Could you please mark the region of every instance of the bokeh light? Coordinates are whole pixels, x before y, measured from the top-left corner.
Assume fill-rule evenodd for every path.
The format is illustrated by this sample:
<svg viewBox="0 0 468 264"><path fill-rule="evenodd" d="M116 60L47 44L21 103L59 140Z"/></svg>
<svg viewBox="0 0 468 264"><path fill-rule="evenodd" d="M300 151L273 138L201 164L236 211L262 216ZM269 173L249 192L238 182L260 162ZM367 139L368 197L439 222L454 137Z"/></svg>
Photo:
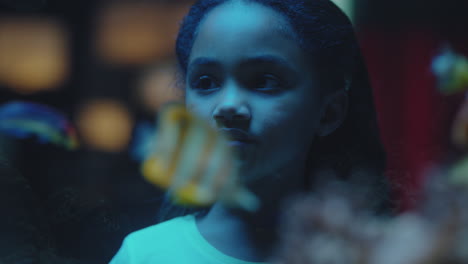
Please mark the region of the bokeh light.
<svg viewBox="0 0 468 264"><path fill-rule="evenodd" d="M69 68L69 58L66 34L61 25L53 20L40 18L4 18L0 20L0 82L20 93L28 94L45 90L55 89L64 81L68 74Z"/></svg>
<svg viewBox="0 0 468 264"><path fill-rule="evenodd" d="M148 63L161 58L172 54L172 52L178 28L178 22L182 17L187 7L179 5L173 7L171 6L154 3L140 2L136 3L128 2L122 2L109 5L101 10L98 16L96 34L96 49L99 56L107 62L114 64L136 65Z"/></svg>
<svg viewBox="0 0 468 264"><path fill-rule="evenodd" d="M78 130L84 144L94 149L110 152L116 152L123 151L129 144L134 121L128 109L122 104L117 101L109 99L96 99L83 105L82 106L78 113L77 120L77 124Z"/></svg>
<svg viewBox="0 0 468 264"><path fill-rule="evenodd" d="M175 74L176 70L174 65L170 64L156 67L150 69L143 74L137 91L139 100L145 109L151 113L156 113L162 105L168 102L182 100L182 90L176 87L176 83Z"/></svg>

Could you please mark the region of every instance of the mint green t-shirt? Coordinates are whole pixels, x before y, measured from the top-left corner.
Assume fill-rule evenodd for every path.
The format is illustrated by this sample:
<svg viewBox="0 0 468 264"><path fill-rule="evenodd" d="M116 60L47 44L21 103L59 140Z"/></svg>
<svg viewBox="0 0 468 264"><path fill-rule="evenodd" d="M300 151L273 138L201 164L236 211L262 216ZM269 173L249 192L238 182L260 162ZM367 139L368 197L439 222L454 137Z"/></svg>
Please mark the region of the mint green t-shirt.
<svg viewBox="0 0 468 264"><path fill-rule="evenodd" d="M207 242L199 232L193 215L182 216L170 220L129 234L125 239L120 249L110 262L110 264L210 264L264 264L267 262L251 262L240 260L224 254Z"/></svg>

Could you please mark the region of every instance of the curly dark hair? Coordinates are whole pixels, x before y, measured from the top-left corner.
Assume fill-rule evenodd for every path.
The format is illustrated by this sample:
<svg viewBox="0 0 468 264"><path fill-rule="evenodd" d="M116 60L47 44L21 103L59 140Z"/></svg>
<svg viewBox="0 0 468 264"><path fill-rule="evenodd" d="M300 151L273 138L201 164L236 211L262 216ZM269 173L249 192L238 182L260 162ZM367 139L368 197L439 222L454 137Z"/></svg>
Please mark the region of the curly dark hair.
<svg viewBox="0 0 468 264"><path fill-rule="evenodd" d="M389 212L393 207L390 202L389 185L383 172L385 165L385 153L381 144L379 134L375 109L373 102L373 96L366 69L352 25L348 17L331 0L199 0L191 8L181 25L176 44L176 52L179 65L180 77L184 79L187 72L188 61L199 25L209 12L219 5L232 1L243 1L249 3L257 3L271 8L286 17L291 26L292 32L301 47L320 76L321 95L325 95L338 89L344 89L348 94L349 105L347 115L342 125L333 133L325 137L316 138L309 155L307 166L308 167L305 185L311 188L318 188L314 177L324 171L332 171L336 178L347 182L352 186L360 189L372 202L371 206L378 212ZM176 210L169 204L162 207L160 214L160 220L166 220L175 216L194 212L186 208Z"/></svg>

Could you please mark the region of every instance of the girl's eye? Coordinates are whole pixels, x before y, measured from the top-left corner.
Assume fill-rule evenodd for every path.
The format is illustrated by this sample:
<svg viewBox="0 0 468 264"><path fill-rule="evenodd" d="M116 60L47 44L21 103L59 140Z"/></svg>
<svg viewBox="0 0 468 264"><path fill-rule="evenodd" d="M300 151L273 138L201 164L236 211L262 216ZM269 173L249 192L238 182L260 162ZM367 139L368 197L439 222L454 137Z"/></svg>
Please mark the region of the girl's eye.
<svg viewBox="0 0 468 264"><path fill-rule="evenodd" d="M199 77L191 83L191 87L194 89L206 91L209 91L215 89L219 86L216 81L215 79L210 76L206 75L204 75Z"/></svg>
<svg viewBox="0 0 468 264"><path fill-rule="evenodd" d="M280 79L273 75L269 74L264 74L255 77L252 84L252 88L256 90L265 91L276 91L281 89L282 87L282 83Z"/></svg>

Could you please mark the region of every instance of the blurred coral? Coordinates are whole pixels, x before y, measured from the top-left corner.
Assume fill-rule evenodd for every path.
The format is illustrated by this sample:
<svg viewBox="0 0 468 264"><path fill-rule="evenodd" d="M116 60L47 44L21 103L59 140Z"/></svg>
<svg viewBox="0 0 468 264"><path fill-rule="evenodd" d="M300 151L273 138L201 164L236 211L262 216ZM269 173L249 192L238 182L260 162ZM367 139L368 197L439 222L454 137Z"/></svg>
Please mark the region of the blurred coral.
<svg viewBox="0 0 468 264"><path fill-rule="evenodd" d="M361 200L355 198L360 196L350 192L345 193L331 189L321 194L315 194L297 199L291 203L281 230L281 241L279 245L278 255L274 257L274 263L291 264L326 264L424 264L468 263L468 208L463 203L468 200L468 184L461 185L451 181L446 170L441 170L429 180L424 193L425 199L416 210L391 218L385 218L374 215L364 207Z"/></svg>

